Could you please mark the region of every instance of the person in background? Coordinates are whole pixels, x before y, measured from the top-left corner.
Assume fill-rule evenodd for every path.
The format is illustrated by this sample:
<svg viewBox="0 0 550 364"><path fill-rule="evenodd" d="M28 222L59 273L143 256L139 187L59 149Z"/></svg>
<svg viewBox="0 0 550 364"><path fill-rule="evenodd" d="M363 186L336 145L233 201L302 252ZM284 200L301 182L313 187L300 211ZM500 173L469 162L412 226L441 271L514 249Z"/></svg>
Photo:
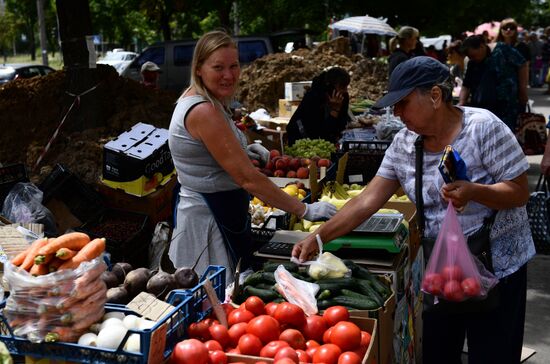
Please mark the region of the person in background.
<svg viewBox="0 0 550 364"><path fill-rule="evenodd" d="M250 265L253 252L250 217L248 213L250 193L272 206L312 221L330 218L336 211L333 205L322 202L306 204L284 192L253 166L247 154L267 162L271 153L256 143L247 147L246 137L235 125L231 117L229 106L233 98L239 81L240 69L237 46L229 35L220 31L212 31L203 35L197 42L192 59L190 86L184 91L178 100L169 127L169 146L181 187L179 191L180 200L177 206L176 225L169 251L169 256L176 267L192 267L198 259L197 271L204 271L209 264L222 265L227 268L226 278L231 282L237 262L242 258L242 270Z"/></svg>
<svg viewBox="0 0 550 364"><path fill-rule="evenodd" d="M389 67L389 76L397 66L397 65L415 56L414 52L418 43L419 33L418 29L410 26L403 26L399 31L397 35L390 40L389 49L390 47L390 55L388 59Z"/></svg>
<svg viewBox="0 0 550 364"><path fill-rule="evenodd" d="M161 70L158 65L150 61L148 61L142 64L141 71L141 75L142 79L141 83L145 86L150 88L157 89L159 88L158 81L160 76Z"/></svg>
<svg viewBox="0 0 550 364"><path fill-rule="evenodd" d="M459 97L459 105L466 105L485 108L491 111L507 124L511 130L515 131L518 116L525 108L528 101L527 91L528 73L527 63L520 53L510 45L503 42L498 42L492 51L485 43L483 37L479 35L474 35L467 38L463 43L464 52L469 58L468 66Z"/></svg>
<svg viewBox="0 0 550 364"><path fill-rule="evenodd" d="M541 85L548 84L548 89L542 93L546 94L550 94L550 83L546 81L549 72L550 64L550 40L546 34L542 34L540 38L543 43L542 50L542 69L540 83Z"/></svg>
<svg viewBox="0 0 550 364"><path fill-rule="evenodd" d="M347 89L350 82L350 77L347 71L339 67L333 67L324 71L313 79L311 87L305 94L297 109L292 116L286 128L288 144L293 145L297 140L306 138L315 139L320 138L335 143L339 140L341 133L345 128L350 119L348 112L349 104L349 95Z"/></svg>
<svg viewBox="0 0 550 364"><path fill-rule="evenodd" d="M438 60L439 58L439 56L434 45L430 45L426 50L426 56L428 56Z"/></svg>
<svg viewBox="0 0 550 364"><path fill-rule="evenodd" d="M496 41L498 42L502 42L515 48L523 57L526 60L528 69L530 66L531 54L528 46L525 42L523 37L519 34L517 22L512 18L505 18L500 24L499 30Z"/></svg>
<svg viewBox="0 0 550 364"><path fill-rule="evenodd" d="M483 219L497 212L491 232L491 247L494 272L499 281L495 288L500 296L499 304L485 312L461 313L450 313L424 299L422 346L423 364L461 363L462 350L467 337L469 363L520 363L523 339L527 286L527 262L536 254L525 206L529 197L527 173L529 164L513 133L491 112L477 108L452 106L452 85L447 66L429 57L416 57L399 64L390 77L389 92L373 106L377 108L393 106L395 115L400 117L407 127L398 132L386 152L377 174L362 193L351 200L331 219L295 245L291 255L301 261L312 260L318 253L318 244L326 243L348 233L376 213L401 186L410 200L416 202L416 145L420 135L423 139L422 195L424 203L424 237L435 239L439 232L449 203L459 210L467 206L458 216L464 235L471 236L483 226ZM466 164L470 181L458 181L445 185L437 167L447 144L459 152Z"/></svg>
<svg viewBox="0 0 550 364"><path fill-rule="evenodd" d="M540 82L542 74L543 63L542 60L542 54L543 44L538 38L537 34L533 31L529 36L529 40L527 46L529 47L531 59L530 60L530 66L529 83L531 87L540 87L543 85Z"/></svg>
<svg viewBox="0 0 550 364"><path fill-rule="evenodd" d="M450 66L450 72L454 79L458 77L461 81L464 77L466 66L465 55L462 49L462 41L458 40L452 42L447 49L447 61Z"/></svg>

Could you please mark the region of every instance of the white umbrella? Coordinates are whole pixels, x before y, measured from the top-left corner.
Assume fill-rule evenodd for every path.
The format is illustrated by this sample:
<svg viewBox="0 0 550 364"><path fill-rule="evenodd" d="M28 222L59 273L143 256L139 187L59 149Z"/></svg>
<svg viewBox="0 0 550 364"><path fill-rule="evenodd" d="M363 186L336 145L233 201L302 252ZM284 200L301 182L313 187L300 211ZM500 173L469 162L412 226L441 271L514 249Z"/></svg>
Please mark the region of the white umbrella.
<svg viewBox="0 0 550 364"><path fill-rule="evenodd" d="M370 34L384 35L395 36L397 33L391 26L387 24L385 20L374 18L367 15L365 16L359 16L346 18L329 25L330 28L337 30L343 30L347 31L351 33Z"/></svg>

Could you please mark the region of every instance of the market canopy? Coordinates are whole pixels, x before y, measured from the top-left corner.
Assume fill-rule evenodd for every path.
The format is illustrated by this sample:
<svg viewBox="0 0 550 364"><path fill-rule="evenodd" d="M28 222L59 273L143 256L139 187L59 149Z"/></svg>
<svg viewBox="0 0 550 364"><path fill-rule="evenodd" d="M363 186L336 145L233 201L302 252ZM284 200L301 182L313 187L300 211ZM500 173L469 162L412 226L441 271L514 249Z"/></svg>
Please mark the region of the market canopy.
<svg viewBox="0 0 550 364"><path fill-rule="evenodd" d="M397 33L391 26L387 24L385 20L374 18L367 15L365 16L359 16L346 18L329 25L329 27L335 30L343 31L347 31L351 33L370 34L384 35L395 36Z"/></svg>

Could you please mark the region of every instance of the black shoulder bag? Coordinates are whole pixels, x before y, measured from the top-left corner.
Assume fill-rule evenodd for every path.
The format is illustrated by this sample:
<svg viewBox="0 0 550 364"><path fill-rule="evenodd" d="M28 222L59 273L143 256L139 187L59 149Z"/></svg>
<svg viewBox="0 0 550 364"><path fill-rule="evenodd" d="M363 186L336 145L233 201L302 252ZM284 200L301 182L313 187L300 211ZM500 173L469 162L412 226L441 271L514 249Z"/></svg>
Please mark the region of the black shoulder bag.
<svg viewBox="0 0 550 364"><path fill-rule="evenodd" d="M424 293L424 310L453 313L464 313L483 312L491 310L498 306L499 302L498 289L498 285L490 290L486 298L481 300L469 300L462 302L451 302L440 298L438 303L434 305L434 296ZM415 191L418 225L426 265L435 244L435 239L425 238L424 233L425 225L424 206L422 192L423 158L423 139L420 135L415 142ZM491 255L490 233L495 217L495 213L489 217L485 218L483 226L478 230L468 237L467 241L470 252L478 258L490 272L494 273Z"/></svg>

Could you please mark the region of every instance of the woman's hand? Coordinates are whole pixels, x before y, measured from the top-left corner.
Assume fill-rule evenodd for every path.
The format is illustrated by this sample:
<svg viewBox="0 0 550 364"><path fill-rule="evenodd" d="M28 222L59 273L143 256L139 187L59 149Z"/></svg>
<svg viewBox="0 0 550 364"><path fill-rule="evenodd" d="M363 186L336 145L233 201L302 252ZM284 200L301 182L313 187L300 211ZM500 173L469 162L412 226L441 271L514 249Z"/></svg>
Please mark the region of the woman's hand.
<svg viewBox="0 0 550 364"><path fill-rule="evenodd" d="M332 94L329 94L328 99L328 103L330 111L330 112L334 112L338 114L340 112L344 98L344 94L343 93L336 90L333 90Z"/></svg>
<svg viewBox="0 0 550 364"><path fill-rule="evenodd" d="M443 185L441 189L441 194L444 199L447 202L451 201L453 205L458 211L462 210L471 199L471 182L460 180L462 181L456 181L452 183Z"/></svg>
<svg viewBox="0 0 550 364"><path fill-rule="evenodd" d="M300 262L304 262L309 260L313 260L319 252L319 245L315 239L315 235L311 234L303 240L294 245L291 255L292 257L297 258Z"/></svg>

